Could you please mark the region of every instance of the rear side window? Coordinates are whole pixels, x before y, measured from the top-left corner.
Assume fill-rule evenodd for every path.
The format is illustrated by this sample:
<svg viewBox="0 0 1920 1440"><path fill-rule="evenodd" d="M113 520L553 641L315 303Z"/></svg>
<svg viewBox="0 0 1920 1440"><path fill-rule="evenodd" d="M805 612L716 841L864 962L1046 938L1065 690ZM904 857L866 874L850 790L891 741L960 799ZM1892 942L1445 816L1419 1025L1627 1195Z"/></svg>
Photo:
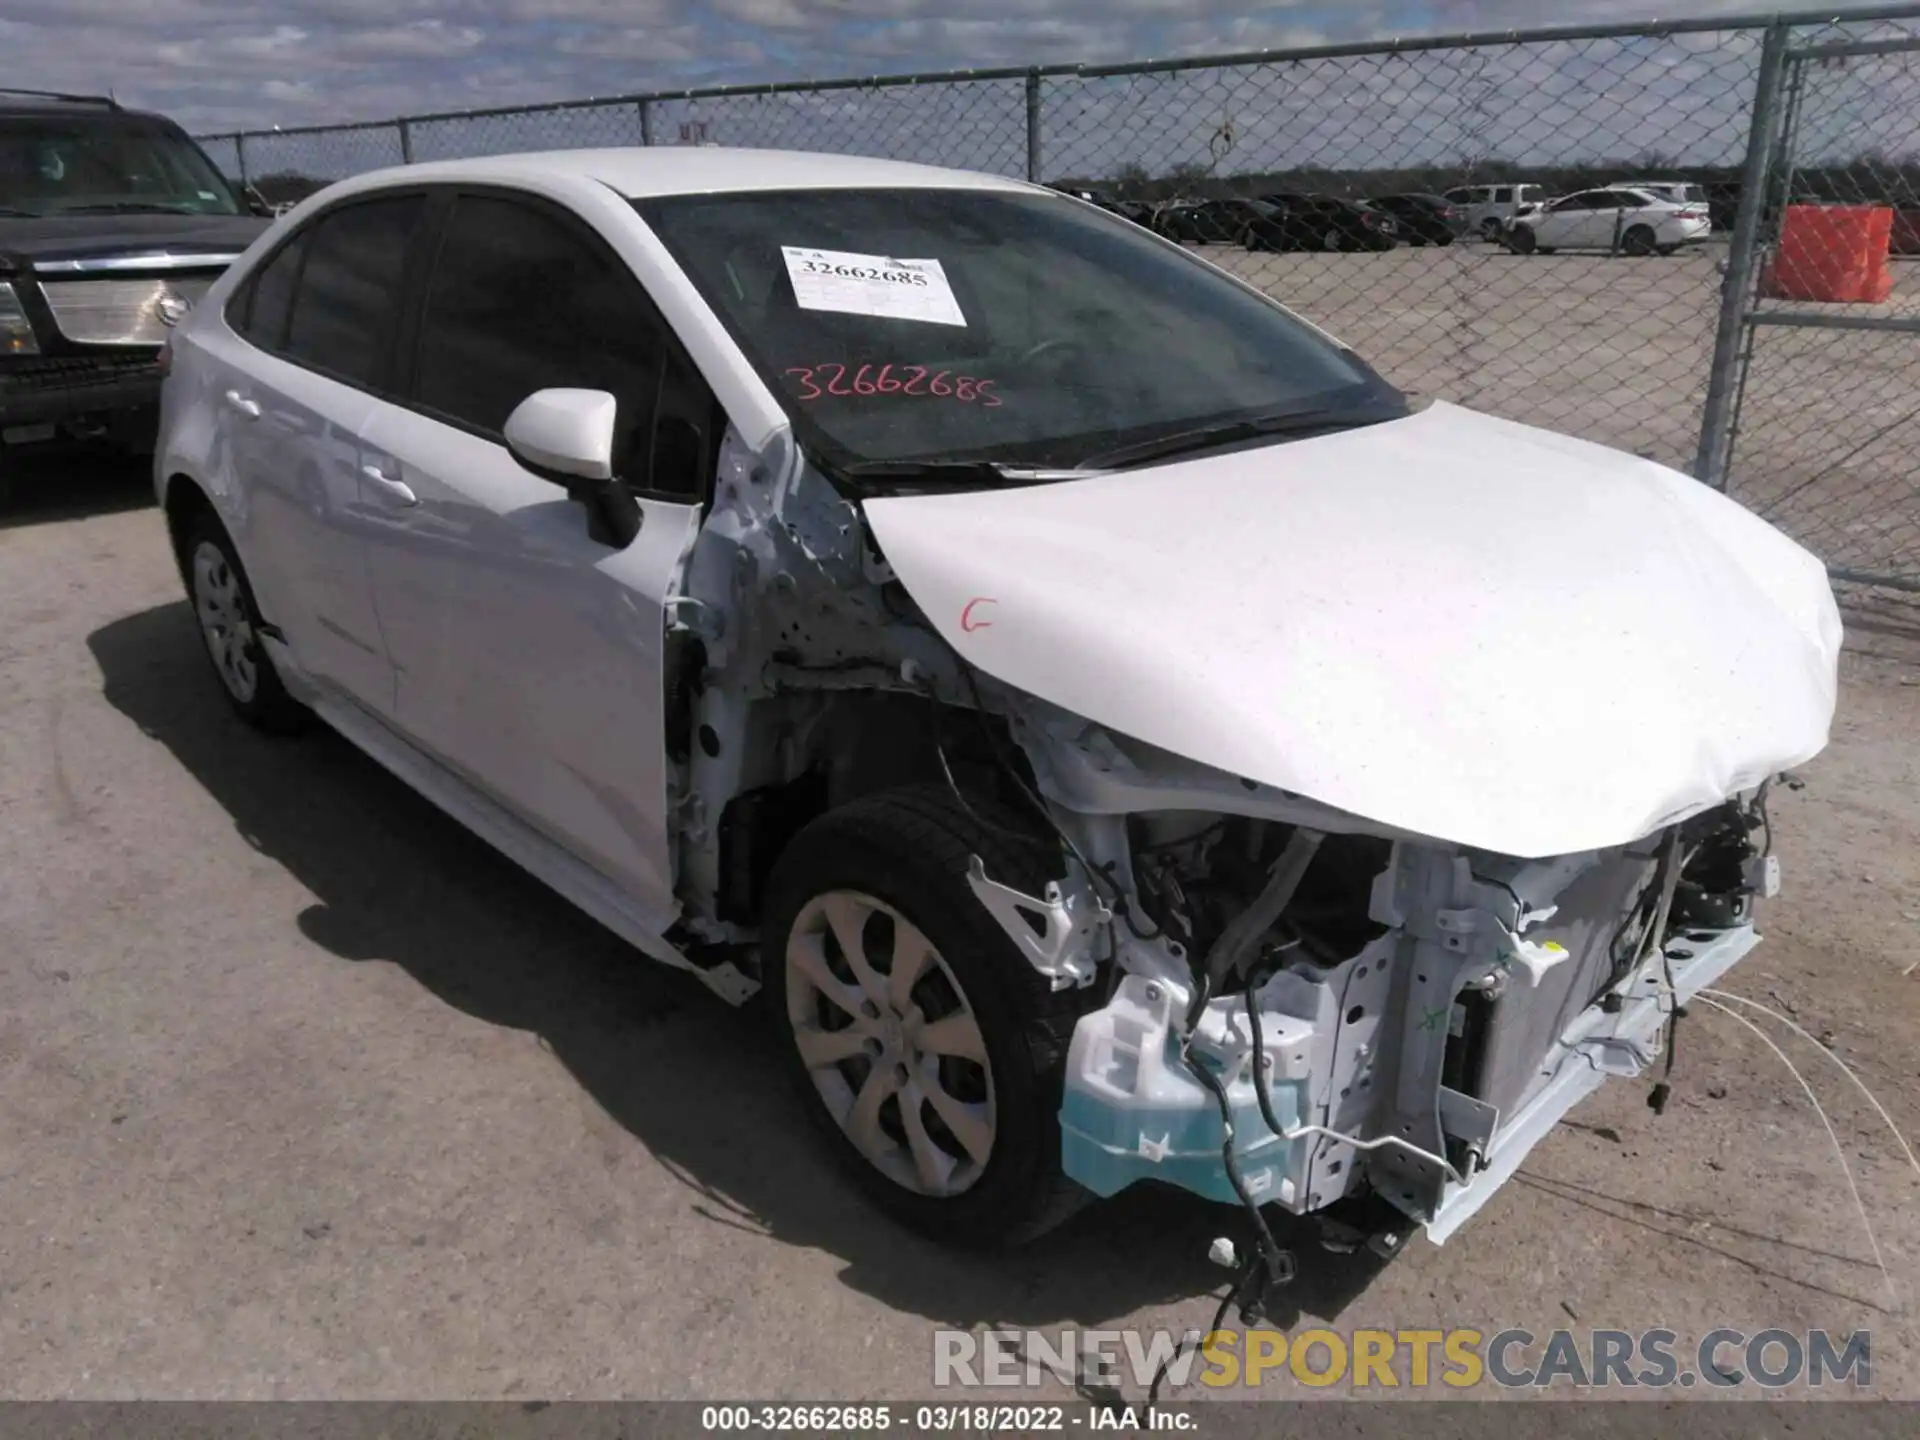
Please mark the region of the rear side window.
<svg viewBox="0 0 1920 1440"><path fill-rule="evenodd" d="M302 233L280 248L251 278L236 298L228 313L229 323L250 342L265 350L278 351L284 348L291 309L306 244L306 234Z"/></svg>
<svg viewBox="0 0 1920 1440"><path fill-rule="evenodd" d="M289 360L359 387L375 388L379 381L388 338L401 304L402 277L408 251L424 215L425 200L417 195L356 203L323 216L311 226L282 352Z"/></svg>
<svg viewBox="0 0 1920 1440"><path fill-rule="evenodd" d="M430 281L416 359L414 397L421 406L491 436L499 436L514 408L538 389L574 387L608 391L618 397L622 474L647 459L633 449L652 413L662 357L661 324L636 280L612 254L545 209L508 199L469 195L458 199Z"/></svg>

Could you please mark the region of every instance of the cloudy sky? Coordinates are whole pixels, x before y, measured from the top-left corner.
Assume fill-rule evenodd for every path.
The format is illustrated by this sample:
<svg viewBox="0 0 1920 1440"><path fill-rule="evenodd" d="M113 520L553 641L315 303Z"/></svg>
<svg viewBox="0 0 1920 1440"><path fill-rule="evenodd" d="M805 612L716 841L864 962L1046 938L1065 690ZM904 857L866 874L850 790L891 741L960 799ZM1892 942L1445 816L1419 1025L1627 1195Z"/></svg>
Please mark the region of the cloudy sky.
<svg viewBox="0 0 1920 1440"><path fill-rule="evenodd" d="M48 88L115 91L123 100L168 111L196 131L300 124L694 85L1054 61L1092 62L1574 21L1729 14L1769 8L1762 0L1288 0L1260 5L1243 0L410 0L6 0L0 7L0 47L9 74Z"/></svg>

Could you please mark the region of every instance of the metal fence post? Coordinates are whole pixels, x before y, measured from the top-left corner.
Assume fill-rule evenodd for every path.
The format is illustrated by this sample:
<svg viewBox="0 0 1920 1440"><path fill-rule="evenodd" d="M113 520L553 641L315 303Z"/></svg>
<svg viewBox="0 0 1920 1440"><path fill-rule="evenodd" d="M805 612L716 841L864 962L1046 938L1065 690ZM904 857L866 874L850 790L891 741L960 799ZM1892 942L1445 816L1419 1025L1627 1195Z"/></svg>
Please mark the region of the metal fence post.
<svg viewBox="0 0 1920 1440"><path fill-rule="evenodd" d="M407 118L403 117L396 121L398 132L402 163L411 165L414 161L411 124Z"/></svg>
<svg viewBox="0 0 1920 1440"><path fill-rule="evenodd" d="M250 183L247 153L247 132L242 131L235 134L234 139L238 176L243 187Z"/></svg>
<svg viewBox="0 0 1920 1440"><path fill-rule="evenodd" d="M1739 363L1749 308L1755 288L1755 269L1779 120L1790 33L1787 26L1777 22L1768 27L1763 38L1740 199L1721 294L1721 305L1703 412L1701 433L1694 471L1696 478L1718 489L1726 489L1733 436L1731 424L1735 392L1740 388Z"/></svg>
<svg viewBox="0 0 1920 1440"><path fill-rule="evenodd" d="M1032 183L1040 183L1042 171L1042 76L1037 68L1027 74L1025 82L1026 146L1026 178Z"/></svg>
<svg viewBox="0 0 1920 1440"><path fill-rule="evenodd" d="M652 107L649 99L641 99L637 103L641 142L643 146L653 146L652 123Z"/></svg>

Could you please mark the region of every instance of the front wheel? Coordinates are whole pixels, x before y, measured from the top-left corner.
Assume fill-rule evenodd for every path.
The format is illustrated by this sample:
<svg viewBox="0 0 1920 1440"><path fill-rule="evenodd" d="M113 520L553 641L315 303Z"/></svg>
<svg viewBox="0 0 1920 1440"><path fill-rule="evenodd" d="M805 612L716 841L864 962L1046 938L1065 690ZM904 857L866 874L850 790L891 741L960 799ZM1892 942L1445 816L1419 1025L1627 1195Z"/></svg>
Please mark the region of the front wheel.
<svg viewBox="0 0 1920 1440"><path fill-rule="evenodd" d="M1531 229L1525 226L1515 226L1505 237L1506 246L1515 254L1524 255L1532 253L1538 248L1537 237Z"/></svg>
<svg viewBox="0 0 1920 1440"><path fill-rule="evenodd" d="M989 877L1032 894L1043 892L1058 852L1049 842L1021 840L1021 819L974 802L970 814L944 788L915 786L889 791L829 813L796 836L775 869L764 917L762 975L765 999L791 1079L837 1157L874 1201L910 1227L936 1239L975 1248L1017 1245L1059 1224L1087 1195L1062 1174L1059 1116L1067 1047L1091 991L1053 991L970 892L966 878L970 857L980 855Z"/></svg>
<svg viewBox="0 0 1920 1440"><path fill-rule="evenodd" d="M1622 249L1628 256L1646 256L1655 253L1657 241L1654 230L1646 226L1636 226L1627 230L1622 238Z"/></svg>

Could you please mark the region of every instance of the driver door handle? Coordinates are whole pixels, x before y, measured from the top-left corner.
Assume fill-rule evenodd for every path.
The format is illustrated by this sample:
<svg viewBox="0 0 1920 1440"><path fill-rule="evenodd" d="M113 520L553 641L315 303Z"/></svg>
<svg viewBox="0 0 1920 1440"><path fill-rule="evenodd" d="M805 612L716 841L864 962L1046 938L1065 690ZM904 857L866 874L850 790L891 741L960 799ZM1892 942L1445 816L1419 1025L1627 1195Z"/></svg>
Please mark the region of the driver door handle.
<svg viewBox="0 0 1920 1440"><path fill-rule="evenodd" d="M379 489L403 506L414 506L419 503L415 492L405 482L389 477L380 466L369 463L361 467L361 474Z"/></svg>
<svg viewBox="0 0 1920 1440"><path fill-rule="evenodd" d="M249 420L258 420L262 413L262 407L256 402L247 397L236 389L226 391L224 398L229 407Z"/></svg>

